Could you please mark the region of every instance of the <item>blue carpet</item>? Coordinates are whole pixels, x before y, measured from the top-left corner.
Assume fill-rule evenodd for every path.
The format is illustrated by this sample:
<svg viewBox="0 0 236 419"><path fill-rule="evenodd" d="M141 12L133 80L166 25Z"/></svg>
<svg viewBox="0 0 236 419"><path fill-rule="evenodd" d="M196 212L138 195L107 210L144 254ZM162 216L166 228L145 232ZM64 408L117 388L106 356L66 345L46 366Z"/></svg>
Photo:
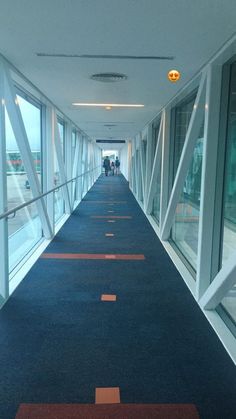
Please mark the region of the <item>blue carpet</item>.
<svg viewBox="0 0 236 419"><path fill-rule="evenodd" d="M13 419L21 403L94 403L95 387L120 387L122 403L180 403L195 404L202 419L234 419L236 410L236 378L234 365L196 303L128 188L128 184L122 176L107 177L101 176L45 251L49 253L101 253L144 254L146 259L142 261L106 260L71 260L39 259L0 312L0 419ZM107 215L108 210L116 211L112 215L131 215L132 220L120 219L113 223L90 217L94 215ZM116 294L118 299L115 303L100 302L100 294ZM104 237L107 231L116 234L113 238Z"/></svg>

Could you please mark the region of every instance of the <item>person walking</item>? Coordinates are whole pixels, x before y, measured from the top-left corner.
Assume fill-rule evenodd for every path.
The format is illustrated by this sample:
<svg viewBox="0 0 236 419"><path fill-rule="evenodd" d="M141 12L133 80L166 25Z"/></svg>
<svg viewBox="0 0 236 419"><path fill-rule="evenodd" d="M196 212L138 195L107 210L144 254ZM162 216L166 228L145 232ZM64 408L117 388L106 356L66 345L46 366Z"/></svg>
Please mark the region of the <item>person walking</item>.
<svg viewBox="0 0 236 419"><path fill-rule="evenodd" d="M119 157L116 157L115 162L115 174L119 174L120 168L120 162L118 158Z"/></svg>
<svg viewBox="0 0 236 419"><path fill-rule="evenodd" d="M115 164L112 160L111 167L111 171L113 176L114 176L115 166Z"/></svg>
<svg viewBox="0 0 236 419"><path fill-rule="evenodd" d="M110 171L110 161L108 157L109 156L106 156L103 163L103 166L105 170L105 175L108 176L108 172Z"/></svg>

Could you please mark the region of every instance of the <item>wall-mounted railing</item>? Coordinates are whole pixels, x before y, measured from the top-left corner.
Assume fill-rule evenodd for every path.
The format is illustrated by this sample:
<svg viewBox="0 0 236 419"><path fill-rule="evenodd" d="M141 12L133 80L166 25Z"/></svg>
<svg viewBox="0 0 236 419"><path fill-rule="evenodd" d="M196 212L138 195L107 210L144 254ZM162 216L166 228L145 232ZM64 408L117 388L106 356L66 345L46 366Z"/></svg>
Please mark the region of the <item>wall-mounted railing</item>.
<svg viewBox="0 0 236 419"><path fill-rule="evenodd" d="M40 199L41 199L50 194L59 191L59 189L67 185L72 182L74 182L78 179L81 178L89 173L94 172L101 166L96 166L96 167L81 174L55 187L44 193L43 193L36 197L13 208L1 214L0 215L0 220L5 218L7 219L11 219L15 217L17 211L18 211L26 207Z"/></svg>

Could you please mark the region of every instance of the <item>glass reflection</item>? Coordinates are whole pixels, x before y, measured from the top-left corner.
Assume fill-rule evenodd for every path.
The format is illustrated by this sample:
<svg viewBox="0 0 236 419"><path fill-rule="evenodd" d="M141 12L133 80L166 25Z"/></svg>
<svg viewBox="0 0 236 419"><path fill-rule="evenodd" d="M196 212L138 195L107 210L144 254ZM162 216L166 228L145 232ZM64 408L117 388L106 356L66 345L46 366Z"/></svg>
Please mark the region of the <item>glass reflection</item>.
<svg viewBox="0 0 236 419"><path fill-rule="evenodd" d="M42 230L36 206L37 205L33 204L17 211L14 218L8 218L8 234L9 256L9 267L10 273L25 256L42 238ZM6 109L5 115L6 133L7 188L8 204L8 211L33 198L27 174L26 173L23 160L14 134L11 125L8 114ZM41 164L41 124L40 109L18 97L18 101L21 111L30 146L40 180Z"/></svg>
<svg viewBox="0 0 236 419"><path fill-rule="evenodd" d="M231 66L231 79L229 99L228 121L227 132L226 152L225 171L224 200L224 220L223 243L223 248L222 263L223 265L226 261L236 249L236 63Z"/></svg>
<svg viewBox="0 0 236 419"><path fill-rule="evenodd" d="M173 167L173 182L175 177L180 159L184 144L193 108L196 96L195 92L190 98L180 105L176 107L175 112L175 117L174 140L174 146Z"/></svg>
<svg viewBox="0 0 236 419"><path fill-rule="evenodd" d="M192 158L183 187L179 202L177 206L171 233L171 238L182 254L191 266L196 270L197 260L198 236L199 221L200 201L201 177L202 167L203 143L203 122L196 142ZM173 166L174 174L175 176L177 170L185 139L193 108L195 96L176 110L175 129L175 138L176 142L174 150Z"/></svg>
<svg viewBox="0 0 236 419"><path fill-rule="evenodd" d="M64 204L63 193L62 188L57 188L59 189L54 192L54 219L55 223L60 220L64 213ZM59 166L58 159L55 146L54 147L54 187L61 184L62 183ZM61 149L64 157L64 124L58 120L58 126L60 137L60 141Z"/></svg>
<svg viewBox="0 0 236 419"><path fill-rule="evenodd" d="M224 193L223 207L224 211L223 218L223 230L222 253L222 266L226 263L231 256L235 254L236 250L236 62L231 67L229 97L228 119L227 124L226 152L225 159ZM222 305L229 315L232 320L236 322L236 284L233 288L222 301Z"/></svg>
<svg viewBox="0 0 236 419"><path fill-rule="evenodd" d="M227 293L227 294L225 298L224 297L221 303L226 310L231 319L232 320L236 323L236 285Z"/></svg>

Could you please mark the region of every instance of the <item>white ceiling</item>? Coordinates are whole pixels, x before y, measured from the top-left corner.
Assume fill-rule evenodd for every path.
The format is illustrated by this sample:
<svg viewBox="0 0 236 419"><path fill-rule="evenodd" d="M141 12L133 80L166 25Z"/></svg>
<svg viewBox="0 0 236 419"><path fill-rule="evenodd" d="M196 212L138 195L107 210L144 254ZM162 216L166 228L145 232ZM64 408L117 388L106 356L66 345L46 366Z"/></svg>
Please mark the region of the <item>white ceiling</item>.
<svg viewBox="0 0 236 419"><path fill-rule="evenodd" d="M107 138L126 139L132 137L148 123L158 112L194 75L208 60L236 31L236 0L52 0L0 0L0 52L26 76L87 134L95 139ZM88 54L174 56L174 61L86 58L62 58L40 57L35 54L43 52L53 54ZM141 103L146 106L141 109L113 109L109 111L102 109L73 108L71 103L76 101L85 102ZM89 79L93 73L114 72L126 74L128 79L122 82L110 83L102 83ZM181 80L175 84L171 84L166 77L168 71L176 67L182 74ZM107 128L106 124L115 125Z"/></svg>

